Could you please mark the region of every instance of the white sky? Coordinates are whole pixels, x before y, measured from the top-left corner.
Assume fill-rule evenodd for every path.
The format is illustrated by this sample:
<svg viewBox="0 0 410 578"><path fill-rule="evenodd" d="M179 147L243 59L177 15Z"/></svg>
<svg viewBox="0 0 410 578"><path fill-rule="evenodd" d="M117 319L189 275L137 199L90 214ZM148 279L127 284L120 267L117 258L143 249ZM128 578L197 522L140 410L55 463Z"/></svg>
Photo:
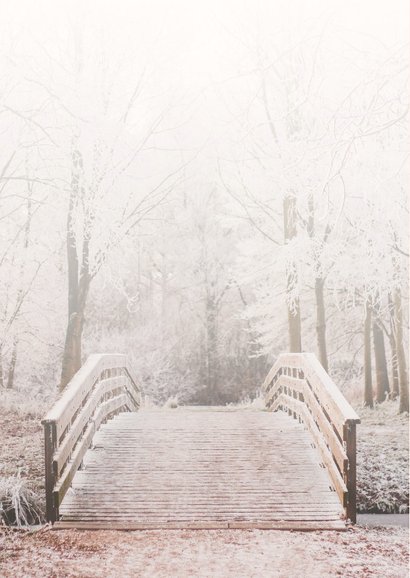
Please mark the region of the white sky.
<svg viewBox="0 0 410 578"><path fill-rule="evenodd" d="M368 58L379 50L398 48L409 41L409 0L34 0L0 0L0 26L2 51L30 56L35 53L41 63L42 51L50 56L62 61L74 38L76 29L80 30L87 48L95 48L108 54L114 63L130 68L124 89L130 90L145 64L149 67L152 85L157 93L171 99L173 91L185 96L188 105L197 98L201 98L201 110L196 112L194 132L202 141L211 124L216 131L224 130L224 122L242 106L248 100L254 88L246 78L254 63L249 56L258 44L274 46L279 52L300 42L317 42L322 35L322 51L326 56L324 75L328 86L322 89L343 94L348 82L345 76L355 73L360 76L361 53ZM227 94L222 94L227 78L244 77L241 82L230 84ZM334 63L339 60L340 70ZM341 54L345 62L340 64Z"/></svg>
<svg viewBox="0 0 410 578"><path fill-rule="evenodd" d="M356 32L362 36L356 42L364 42L365 35L391 46L408 41L409 7L407 0L183 0L16 0L0 0L2 28L15 38L30 44L35 39L47 45L54 45L66 35L75 24L81 24L85 33L94 36L95 42L103 36L108 47L112 49L125 43L131 48L145 46L146 50L159 54L165 60L175 59L186 64L186 73L214 71L219 67L222 53L228 49L232 36L245 42L254 34L270 35L275 36L285 30L296 37L303 37L312 25L329 28L333 33L353 37Z"/></svg>

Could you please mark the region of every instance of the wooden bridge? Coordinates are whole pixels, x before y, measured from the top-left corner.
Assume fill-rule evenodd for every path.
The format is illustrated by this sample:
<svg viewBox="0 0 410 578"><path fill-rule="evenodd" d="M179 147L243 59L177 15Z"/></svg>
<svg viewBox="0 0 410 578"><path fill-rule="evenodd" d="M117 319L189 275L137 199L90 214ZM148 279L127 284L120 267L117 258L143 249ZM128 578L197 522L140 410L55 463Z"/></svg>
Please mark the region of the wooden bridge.
<svg viewBox="0 0 410 578"><path fill-rule="evenodd" d="M91 355L44 419L47 517L57 528L114 529L181 528L211 528L344 529L356 520L356 424L361 421L312 353L281 355L269 373L262 387L266 405L266 411L223 407L188 407L152 410L141 408L141 389L124 355Z"/></svg>

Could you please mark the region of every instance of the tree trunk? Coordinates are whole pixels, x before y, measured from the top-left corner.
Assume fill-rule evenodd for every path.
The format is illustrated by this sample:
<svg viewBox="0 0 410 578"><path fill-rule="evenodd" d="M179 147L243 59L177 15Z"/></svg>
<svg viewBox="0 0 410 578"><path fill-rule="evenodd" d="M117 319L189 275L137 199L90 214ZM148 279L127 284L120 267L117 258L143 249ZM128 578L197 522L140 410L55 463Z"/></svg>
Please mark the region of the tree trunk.
<svg viewBox="0 0 410 578"><path fill-rule="evenodd" d="M91 279L89 272L89 247L90 239L88 227L88 223L83 223L83 236L81 270L80 272L77 242L75 231L75 209L82 193L80 183L82 171L82 156L78 149L74 148L72 155L72 172L71 189L67 217L66 245L67 249L68 291L68 321L63 355L60 391L63 390L81 366L82 336L85 317L85 310Z"/></svg>
<svg viewBox="0 0 410 578"><path fill-rule="evenodd" d="M82 336L84 321L84 312L77 311L72 314L69 320L67 328L65 342L62 365L62 371L60 385L60 391L64 390L66 386L81 366L82 352Z"/></svg>
<svg viewBox="0 0 410 578"><path fill-rule="evenodd" d="M60 392L64 389L76 372L80 369L82 361L82 337L85 318L85 311L90 284L90 278L87 265L83 265L79 281L75 287L74 283L75 275L71 276L72 280L69 284L69 317L66 334L62 365L62 370L60 386ZM74 263L69 261L69 267L76 267L76 260Z"/></svg>
<svg viewBox="0 0 410 578"><path fill-rule="evenodd" d="M199 348L198 355L196 360L196 364L198 369L198 377L200 386L202 390L206 389L207 383L207 365L206 342L206 328L200 331L199 344ZM201 398L202 405L204 405L206 402ZM202 391L201 396L204 395Z"/></svg>
<svg viewBox="0 0 410 578"><path fill-rule="evenodd" d="M301 317L299 297L289 297L293 292L294 285L297 285L297 272L294 264L290 264L288 268L287 281L287 292L288 296L287 307L288 318L289 340L290 352L302 352L301 333ZM284 198L283 204L284 218L284 234L285 244L297 236L296 218L296 197L292 194L287 194Z"/></svg>
<svg viewBox="0 0 410 578"><path fill-rule="evenodd" d="M325 312L324 289L324 280L320 278L315 278L315 290L317 314L317 325L316 325L319 356L320 361L327 373L328 371L328 363L326 339L326 319Z"/></svg>
<svg viewBox="0 0 410 578"><path fill-rule="evenodd" d="M390 390L386 356L383 330L380 318L380 306L378 305L373 308L373 341L375 357L376 379L376 399L379 404L388 398Z"/></svg>
<svg viewBox="0 0 410 578"><path fill-rule="evenodd" d="M324 292L325 279L321 277L320 264L320 257L321 250L315 250L314 257L315 283L316 317L316 331L319 359L326 372L328 372L328 362L326 336L326 314ZM309 213L307 225L307 231L310 238L314 240L315 234L315 211L313 193L308 196L308 205ZM326 228L325 234L322 243L326 242L330 231Z"/></svg>
<svg viewBox="0 0 410 578"><path fill-rule="evenodd" d="M368 302L366 305L366 310L364 326L364 377L365 381L364 386L364 405L373 409L373 399L372 378L371 355L371 325L372 321L371 308Z"/></svg>
<svg viewBox="0 0 410 578"><path fill-rule="evenodd" d="M409 389L407 369L403 340L403 319L401 293L400 289L396 289L394 295L395 323L395 332L397 348L397 355L399 378L399 413L409 412Z"/></svg>
<svg viewBox="0 0 410 578"><path fill-rule="evenodd" d="M301 341L301 318L300 314L299 299L295 303L295 308L293 312L288 305L288 316L289 338L289 344L290 352L301 352L302 348Z"/></svg>
<svg viewBox="0 0 410 578"><path fill-rule="evenodd" d="M2 349L0 346L0 387L4 387L4 383L3 366L3 362Z"/></svg>
<svg viewBox="0 0 410 578"><path fill-rule="evenodd" d="M389 292L388 299L390 318L390 333L389 337L391 350L392 380L391 399L396 399L399 395L399 371L398 366L397 343L396 339L395 318L394 303L391 295Z"/></svg>
<svg viewBox="0 0 410 578"><path fill-rule="evenodd" d="M12 353L9 367L7 383L7 387L8 389L12 389L14 385L14 378L17 359L17 340L14 340L13 345Z"/></svg>
<svg viewBox="0 0 410 578"><path fill-rule="evenodd" d="M167 280L167 264L166 260L165 253L162 253L162 266L160 270L161 276L161 318L160 322L161 330L161 339L162 347L165 348L167 344L165 343L168 338L167 329L167 295L168 291Z"/></svg>
<svg viewBox="0 0 410 578"><path fill-rule="evenodd" d="M206 303L206 345L207 349L206 353L207 359L207 387L209 399L209 403L212 405L218 403L216 387L217 388L217 319L217 310L214 295L208 295Z"/></svg>

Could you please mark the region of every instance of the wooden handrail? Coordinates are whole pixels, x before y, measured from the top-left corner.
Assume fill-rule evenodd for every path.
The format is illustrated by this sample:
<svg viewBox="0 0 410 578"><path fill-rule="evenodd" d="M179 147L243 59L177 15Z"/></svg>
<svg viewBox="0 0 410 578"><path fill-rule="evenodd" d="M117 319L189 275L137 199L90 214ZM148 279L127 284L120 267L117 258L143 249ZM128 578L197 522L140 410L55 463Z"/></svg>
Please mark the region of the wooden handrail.
<svg viewBox="0 0 410 578"><path fill-rule="evenodd" d="M80 468L84 455L92 443L93 436L103 422L123 411L136 411L141 405L141 390L125 355L115 354L94 354L89 356L86 362L75 375L42 421L45 438L45 466L46 512L47 521L55 522L59 516L59 507L67 491L76 472Z"/></svg>
<svg viewBox="0 0 410 578"><path fill-rule="evenodd" d="M360 423L360 418L347 401L313 353L280 354L262 386L267 408L273 411L282 410L305 424L313 437L314 442L319 451L321 458L329 473L335 490L339 497L346 516L352 523L356 523L356 424Z"/></svg>

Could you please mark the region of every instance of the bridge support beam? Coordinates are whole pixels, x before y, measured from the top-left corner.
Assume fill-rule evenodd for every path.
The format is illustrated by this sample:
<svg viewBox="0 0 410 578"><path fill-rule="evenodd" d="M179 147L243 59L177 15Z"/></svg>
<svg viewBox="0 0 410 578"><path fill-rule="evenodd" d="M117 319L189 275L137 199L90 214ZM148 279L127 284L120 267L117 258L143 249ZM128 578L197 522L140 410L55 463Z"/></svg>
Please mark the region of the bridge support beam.
<svg viewBox="0 0 410 578"><path fill-rule="evenodd" d="M348 491L348 502L346 510L347 516L353 524L356 524L356 423L352 422L347 422L344 427L344 441L346 445L346 452L348 460L348 467L345 481Z"/></svg>
<svg viewBox="0 0 410 578"><path fill-rule="evenodd" d="M46 501L46 518L48 522L54 523L58 518L58 509L55 503L54 488L56 481L56 477L54 469L54 463L53 459L55 451L57 447L57 441L56 426L55 422L48 422L43 422L45 439L45 479Z"/></svg>

